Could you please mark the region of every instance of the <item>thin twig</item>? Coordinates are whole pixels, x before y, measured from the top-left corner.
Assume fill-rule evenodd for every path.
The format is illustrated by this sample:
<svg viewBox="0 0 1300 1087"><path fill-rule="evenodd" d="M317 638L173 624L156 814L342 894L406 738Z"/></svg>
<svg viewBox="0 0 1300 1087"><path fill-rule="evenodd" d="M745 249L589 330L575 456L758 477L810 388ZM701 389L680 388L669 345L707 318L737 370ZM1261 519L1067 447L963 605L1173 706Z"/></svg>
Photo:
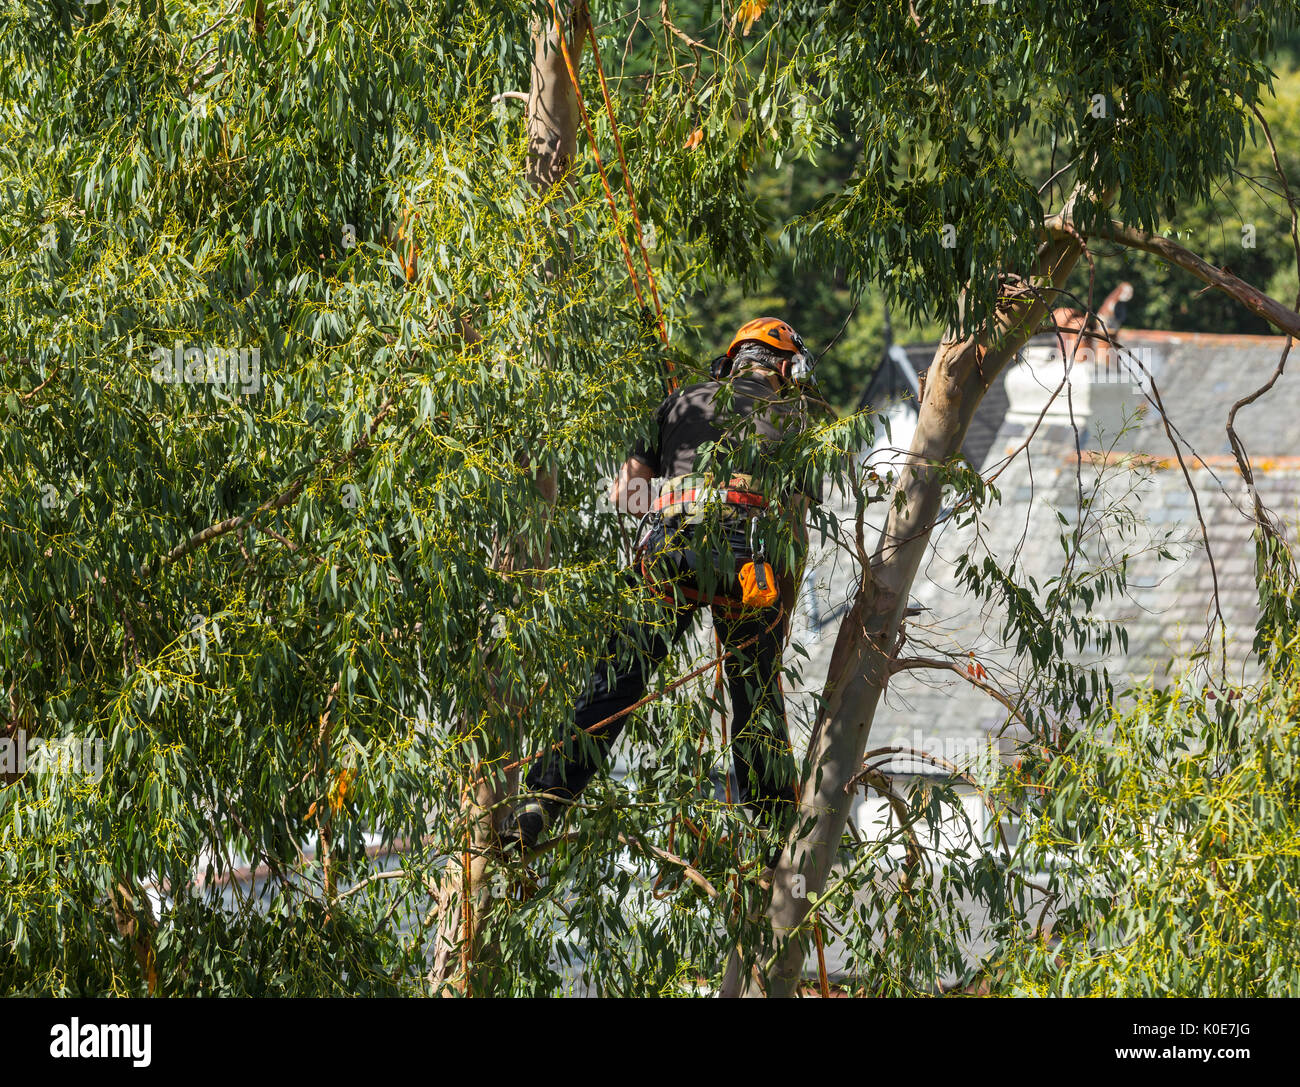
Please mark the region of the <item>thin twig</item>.
<svg viewBox="0 0 1300 1087"><path fill-rule="evenodd" d="M953 660L914 657L897 659L890 662L890 673L920 669L949 670L959 675L974 687L985 692L1000 703L1023 725L1028 728L1028 722L1009 699L994 687L981 681Z"/></svg>
<svg viewBox="0 0 1300 1087"><path fill-rule="evenodd" d="M29 392L25 394L20 394L19 399L24 402L30 402L38 394L48 386L60 372L62 361L59 360L47 378Z"/></svg>
<svg viewBox="0 0 1300 1087"><path fill-rule="evenodd" d="M707 50L717 55L721 55L718 51L691 37L675 25L669 17L667 0L660 0L660 13L662 25L691 48L695 54L697 71L702 61L701 50Z"/></svg>
<svg viewBox="0 0 1300 1087"><path fill-rule="evenodd" d="M695 868L688 862L681 858L658 847L644 843L638 838L632 838L620 833L619 841L630 847L634 845L644 851L662 860L678 865L683 869L686 876L712 898L718 898L718 892L708 880Z"/></svg>
<svg viewBox="0 0 1300 1087"><path fill-rule="evenodd" d="M336 896L340 901L358 892L370 884L379 881L398 878L404 878L407 874L403 868L376 873L364 879L352 887Z"/></svg>
<svg viewBox="0 0 1300 1087"><path fill-rule="evenodd" d="M145 562L140 569L140 577L147 578L161 568L196 550L212 540L238 530L264 513L276 511L289 504L300 494L309 477L305 473L287 489L275 497L264 502L249 514L238 515L213 524L172 548L154 565ZM337 460L340 466L351 462L370 445L379 425L395 405L395 396L387 399L381 406L364 436ZM310 469L314 469L331 459L328 455L314 461Z"/></svg>

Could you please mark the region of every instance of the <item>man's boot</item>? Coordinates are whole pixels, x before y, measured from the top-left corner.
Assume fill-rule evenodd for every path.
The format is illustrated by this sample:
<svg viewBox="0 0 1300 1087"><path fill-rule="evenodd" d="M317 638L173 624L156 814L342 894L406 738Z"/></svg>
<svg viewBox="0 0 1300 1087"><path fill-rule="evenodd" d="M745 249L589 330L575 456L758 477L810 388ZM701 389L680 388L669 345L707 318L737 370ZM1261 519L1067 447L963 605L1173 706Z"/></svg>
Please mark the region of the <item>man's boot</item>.
<svg viewBox="0 0 1300 1087"><path fill-rule="evenodd" d="M497 829L497 835L504 849L516 847L523 853L531 851L553 822L553 813L539 800L518 800L507 811Z"/></svg>

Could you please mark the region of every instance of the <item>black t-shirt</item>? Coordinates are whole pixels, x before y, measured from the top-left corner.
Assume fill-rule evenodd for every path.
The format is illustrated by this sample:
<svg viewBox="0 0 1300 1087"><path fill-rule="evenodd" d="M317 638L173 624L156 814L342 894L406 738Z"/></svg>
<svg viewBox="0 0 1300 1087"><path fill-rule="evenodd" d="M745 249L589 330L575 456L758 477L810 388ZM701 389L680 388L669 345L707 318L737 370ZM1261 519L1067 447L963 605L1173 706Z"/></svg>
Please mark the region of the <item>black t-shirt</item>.
<svg viewBox="0 0 1300 1087"><path fill-rule="evenodd" d="M657 445L651 446L643 441L632 447L631 456L649 466L657 477L671 478L696 471L699 447L712 442L755 451L764 443L777 442L808 422L807 405L796 391L786 386L775 390L771 382L757 375L742 374L723 382L706 381L677 389L662 402L657 411ZM822 479L809 463L806 470L794 472L794 490L806 495L814 504L822 501ZM730 466L733 472L747 472L761 478L772 475L757 463L736 463ZM731 386L730 404L719 402L718 392L725 386ZM749 434L755 435L760 442L746 442Z"/></svg>

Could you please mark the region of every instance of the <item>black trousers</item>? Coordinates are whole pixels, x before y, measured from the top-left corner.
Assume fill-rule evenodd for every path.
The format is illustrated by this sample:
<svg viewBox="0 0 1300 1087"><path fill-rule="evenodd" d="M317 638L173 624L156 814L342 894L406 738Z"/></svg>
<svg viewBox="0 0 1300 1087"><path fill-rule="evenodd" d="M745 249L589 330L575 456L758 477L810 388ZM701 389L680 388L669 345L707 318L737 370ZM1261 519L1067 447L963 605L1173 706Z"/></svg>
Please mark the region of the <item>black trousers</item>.
<svg viewBox="0 0 1300 1087"><path fill-rule="evenodd" d="M740 801L750 808L764 824L781 823L793 813L795 766L790 746L779 679L786 617L777 620L776 608L753 609L736 618L728 618L724 608L713 607L715 627L725 648L735 651L723 662L731 701L731 741ZM691 627L699 605L679 599L677 606L665 602L663 623L630 623L610 635L605 659L596 669L575 707L573 733L585 730L639 701L646 694L652 674ZM630 715L626 714L590 735L592 742L572 739L534 764L525 781L530 792L547 792L569 800L577 796L598 772ZM755 642L743 649L735 649L751 639Z"/></svg>

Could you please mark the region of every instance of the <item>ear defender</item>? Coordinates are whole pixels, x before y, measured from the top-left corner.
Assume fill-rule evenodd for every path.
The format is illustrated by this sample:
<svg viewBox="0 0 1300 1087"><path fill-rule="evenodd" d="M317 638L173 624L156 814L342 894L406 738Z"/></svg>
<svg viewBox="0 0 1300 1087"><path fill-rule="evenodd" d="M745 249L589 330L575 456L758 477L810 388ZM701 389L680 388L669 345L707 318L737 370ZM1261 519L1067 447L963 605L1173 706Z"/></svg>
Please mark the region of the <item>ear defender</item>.
<svg viewBox="0 0 1300 1087"><path fill-rule="evenodd" d="M733 361L730 355L725 354L715 357L710 364L710 375L713 380L718 381L722 380L729 376L733 367Z"/></svg>
<svg viewBox="0 0 1300 1087"><path fill-rule="evenodd" d="M796 347L796 351L786 363L784 377L787 382L802 383L810 383L814 381L813 372L817 360L807 348L800 336L796 333L792 337Z"/></svg>

